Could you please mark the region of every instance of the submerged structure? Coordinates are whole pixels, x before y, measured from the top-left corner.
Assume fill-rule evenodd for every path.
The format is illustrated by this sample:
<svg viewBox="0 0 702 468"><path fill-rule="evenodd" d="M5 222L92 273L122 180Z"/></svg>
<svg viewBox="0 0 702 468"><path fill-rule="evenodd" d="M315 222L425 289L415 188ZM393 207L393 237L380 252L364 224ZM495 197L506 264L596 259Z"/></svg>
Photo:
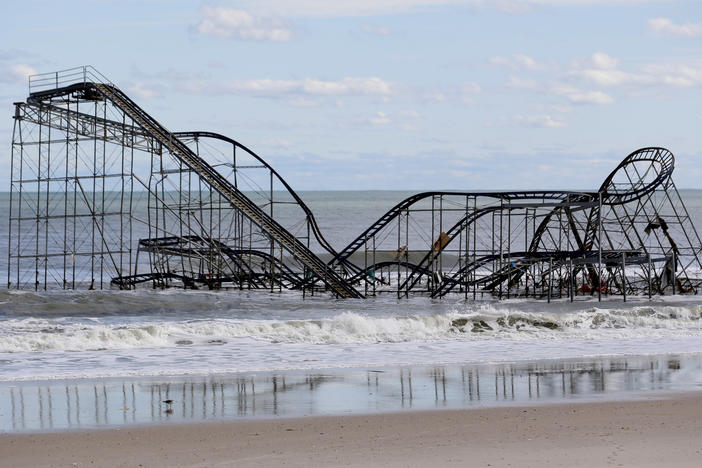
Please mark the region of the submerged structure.
<svg viewBox="0 0 702 468"><path fill-rule="evenodd" d="M672 179L674 156L664 148L643 148L628 155L606 178L597 191L439 192L420 193L401 201L344 247L332 246L323 235L312 211L274 168L248 148L227 136L203 131L171 132L91 66L30 77L28 99L15 104L12 150L8 263L8 287L30 289L84 289L156 287L298 290L305 294L326 290L339 297L358 298L385 293L442 297L453 293L473 298L485 296L545 298L604 295L697 293L702 285L701 241Z"/></svg>

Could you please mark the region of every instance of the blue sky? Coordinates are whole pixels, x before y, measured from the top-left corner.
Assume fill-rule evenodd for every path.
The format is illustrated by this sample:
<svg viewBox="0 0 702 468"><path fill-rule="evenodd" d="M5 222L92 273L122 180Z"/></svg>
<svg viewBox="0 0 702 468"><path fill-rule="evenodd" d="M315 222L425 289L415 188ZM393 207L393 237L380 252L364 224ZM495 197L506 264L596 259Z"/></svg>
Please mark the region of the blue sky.
<svg viewBox="0 0 702 468"><path fill-rule="evenodd" d="M26 75L90 64L98 69L171 130L211 130L236 138L268 160L297 189L595 189L624 156L642 146L665 146L676 155L676 184L682 188L702 188L702 154L698 137L702 119L702 2L687 0L359 0L352 2L263 0L255 1L23 1L3 1L0 13L0 98L6 117L0 128L0 184L8 188L13 102L26 99Z"/></svg>

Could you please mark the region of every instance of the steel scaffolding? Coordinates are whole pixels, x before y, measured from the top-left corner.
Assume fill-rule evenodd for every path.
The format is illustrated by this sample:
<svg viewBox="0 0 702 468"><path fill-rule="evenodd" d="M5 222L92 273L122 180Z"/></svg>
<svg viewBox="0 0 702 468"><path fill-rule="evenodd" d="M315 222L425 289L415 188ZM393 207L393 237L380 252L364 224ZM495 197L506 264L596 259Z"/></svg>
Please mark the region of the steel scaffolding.
<svg viewBox="0 0 702 468"><path fill-rule="evenodd" d="M211 132L170 132L91 66L30 77L28 99L15 105L11 168L8 288L84 289L154 287L262 289L272 291L295 288L306 294L326 290L340 297L358 298L386 293L404 297L417 294L439 297L451 294L467 298L498 297L571 298L576 296L639 295L697 293L702 282L701 241L671 177L674 169L674 155L664 148L644 148L629 154L596 191L434 192L419 193L400 202L339 251L326 240L307 204L266 161L233 139Z"/></svg>

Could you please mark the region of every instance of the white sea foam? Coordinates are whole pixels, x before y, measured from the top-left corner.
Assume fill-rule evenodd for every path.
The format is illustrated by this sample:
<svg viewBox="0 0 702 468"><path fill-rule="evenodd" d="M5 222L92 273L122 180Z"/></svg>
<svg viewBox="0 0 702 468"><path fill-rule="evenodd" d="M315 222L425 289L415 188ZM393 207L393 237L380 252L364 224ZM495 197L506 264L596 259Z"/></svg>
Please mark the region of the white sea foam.
<svg viewBox="0 0 702 468"><path fill-rule="evenodd" d="M0 353L51 351L73 351L173 347L217 344L230 339L244 338L271 343L346 344L494 340L506 339L515 340L613 337L702 336L702 305L660 305L615 309L593 307L570 312L538 312L487 305L463 311L458 307L448 313L402 316L378 317L352 312L345 312L326 318L306 320L276 320L216 318L195 320L143 320L117 321L100 318L74 320L64 317L59 319L41 318L8 319L0 322Z"/></svg>

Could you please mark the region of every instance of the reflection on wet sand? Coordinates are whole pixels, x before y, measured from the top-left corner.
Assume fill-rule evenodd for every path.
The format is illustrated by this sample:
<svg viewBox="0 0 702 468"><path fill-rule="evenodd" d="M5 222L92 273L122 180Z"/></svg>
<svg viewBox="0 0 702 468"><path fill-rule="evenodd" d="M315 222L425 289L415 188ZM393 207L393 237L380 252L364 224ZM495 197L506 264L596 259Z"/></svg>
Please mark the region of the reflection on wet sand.
<svg viewBox="0 0 702 468"><path fill-rule="evenodd" d="M138 378L101 380L12 383L0 384L0 430L15 432L113 426L133 424L240 418L362 413L408 409L454 408L497 405L593 397L620 392L679 391L699 388L702 382L702 355L682 358L647 358L533 363L521 365L475 366L444 366L363 370L353 369L322 372L239 375L198 377Z"/></svg>

